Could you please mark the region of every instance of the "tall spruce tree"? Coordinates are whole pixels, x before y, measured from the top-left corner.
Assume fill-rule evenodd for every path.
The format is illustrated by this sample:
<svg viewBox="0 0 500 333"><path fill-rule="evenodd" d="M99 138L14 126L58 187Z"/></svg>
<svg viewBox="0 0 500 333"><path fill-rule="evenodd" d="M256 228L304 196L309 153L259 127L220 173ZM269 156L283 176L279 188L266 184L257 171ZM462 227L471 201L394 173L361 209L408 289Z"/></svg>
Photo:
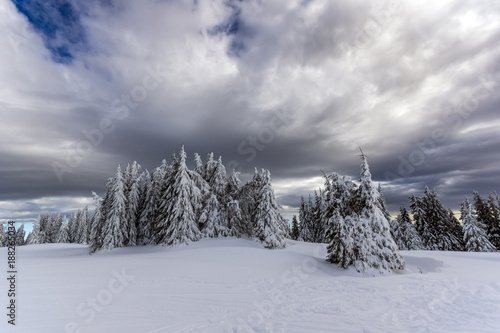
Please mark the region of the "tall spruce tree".
<svg viewBox="0 0 500 333"><path fill-rule="evenodd" d="M298 240L300 233L298 220L296 215L293 215L292 221L292 225L291 238L294 240Z"/></svg>
<svg viewBox="0 0 500 333"><path fill-rule="evenodd" d="M312 232L313 227L312 212L312 208L310 204L310 200L306 202L302 196L301 201L299 209L300 229L299 240L306 242L314 242L313 230Z"/></svg>
<svg viewBox="0 0 500 333"><path fill-rule="evenodd" d="M57 242L60 243L68 243L70 242L68 229L68 225L67 223L63 223L60 228L59 230Z"/></svg>
<svg viewBox="0 0 500 333"><path fill-rule="evenodd" d="M0 247L2 247L6 246L6 238L5 231L3 223L0 222ZM29 244L28 242L27 244Z"/></svg>
<svg viewBox="0 0 500 333"><path fill-rule="evenodd" d="M284 248L286 244L282 230L279 229L280 220L280 215L278 211L280 208L275 199L273 190L271 186L271 176L269 170L262 169L258 177L259 181L259 188L257 194L257 204L255 214L255 236L263 243L265 247L271 249L280 248ZM256 174L258 173L256 169Z"/></svg>
<svg viewBox="0 0 500 333"><path fill-rule="evenodd" d="M400 207L400 213L394 223L392 233L399 250L420 250L424 249L422 242L419 235L411 221L409 214L405 207Z"/></svg>
<svg viewBox="0 0 500 333"><path fill-rule="evenodd" d="M500 209L499 205L498 196L494 197L492 193L490 193L488 199L488 205L490 212L490 218L489 223L486 227L487 234L490 241L496 248L498 250L500 250Z"/></svg>
<svg viewBox="0 0 500 333"><path fill-rule="evenodd" d="M81 244L86 245L89 243L89 226L88 211L88 207L86 206L81 212L78 217L78 224L77 222L78 228L77 234L78 236L78 240L77 242Z"/></svg>
<svg viewBox="0 0 500 333"><path fill-rule="evenodd" d="M314 205L310 208L312 208L311 216L312 220L312 241L317 243L321 243L325 241L325 236L326 224L323 219L323 213L325 209L325 204L322 191L320 188L319 193L315 189L314 194Z"/></svg>
<svg viewBox="0 0 500 333"><path fill-rule="evenodd" d="M472 206L466 197L466 200L461 206L464 233L464 237L465 249L470 252L492 252L496 250L495 246L489 241L485 230L485 226L478 222L472 211Z"/></svg>
<svg viewBox="0 0 500 333"><path fill-rule="evenodd" d="M143 174L144 179L141 192L141 208L138 220L138 236L137 245L142 245L151 244L154 240L154 226L155 212L157 201L157 190L152 179L151 175L148 170L145 170L144 175Z"/></svg>
<svg viewBox="0 0 500 333"><path fill-rule="evenodd" d="M172 175L172 181L168 189L170 200L164 204L166 217L159 227L165 230L164 236L160 240L161 244L174 246L180 244L187 244L201 239L201 233L198 228L197 223L197 211L201 206L201 194L194 182L189 176L188 169L186 165L186 154L182 145L180 153L180 159L176 165Z"/></svg>
<svg viewBox="0 0 500 333"><path fill-rule="evenodd" d="M106 221L103 230L104 237L103 239L102 248L108 250L119 247L122 247L126 245L127 228L126 213L126 200L124 190L123 176L120 165L118 166L117 171L113 180L111 191L111 200L109 208L107 212Z"/></svg>
<svg viewBox="0 0 500 333"><path fill-rule="evenodd" d="M16 246L20 246L25 245L25 237L24 224L23 222L19 228L17 228L15 236L15 244Z"/></svg>
<svg viewBox="0 0 500 333"><path fill-rule="evenodd" d="M358 188L356 201L360 210L359 215L360 221L354 227L355 231L353 251L356 256L356 261L354 265L358 271L363 271L367 268L375 268L382 272L396 270L401 270L405 268L405 262L398 250L397 246L391 236L389 224L379 204L380 197L380 193L372 180L366 156L362 152L361 157L362 158L360 184Z"/></svg>

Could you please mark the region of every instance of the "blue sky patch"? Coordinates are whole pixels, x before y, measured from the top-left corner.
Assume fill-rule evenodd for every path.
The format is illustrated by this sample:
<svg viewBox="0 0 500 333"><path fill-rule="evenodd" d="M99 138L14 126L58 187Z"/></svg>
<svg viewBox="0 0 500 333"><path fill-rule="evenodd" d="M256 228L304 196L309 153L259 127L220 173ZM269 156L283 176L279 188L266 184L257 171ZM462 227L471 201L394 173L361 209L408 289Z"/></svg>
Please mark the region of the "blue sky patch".
<svg viewBox="0 0 500 333"><path fill-rule="evenodd" d="M43 38L45 45L51 53L53 60L58 63L71 63L75 57L77 52L81 52L86 44L86 35L85 30L80 21L80 14L70 2L63 0L12 0L19 12L25 15L34 28Z"/></svg>

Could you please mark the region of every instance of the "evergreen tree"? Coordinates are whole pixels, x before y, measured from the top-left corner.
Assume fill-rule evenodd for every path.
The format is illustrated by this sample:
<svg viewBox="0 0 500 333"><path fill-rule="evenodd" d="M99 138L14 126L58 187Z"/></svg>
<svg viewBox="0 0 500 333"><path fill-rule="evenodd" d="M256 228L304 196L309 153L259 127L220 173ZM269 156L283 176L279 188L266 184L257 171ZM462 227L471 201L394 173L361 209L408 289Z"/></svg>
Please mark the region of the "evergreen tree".
<svg viewBox="0 0 500 333"><path fill-rule="evenodd" d="M87 245L89 241L89 230L88 211L88 207L86 206L80 213L78 216L78 221L77 226L78 224L77 239L77 243Z"/></svg>
<svg viewBox="0 0 500 333"><path fill-rule="evenodd" d="M319 193L315 190L314 193L315 200L313 206L310 202L309 205L312 209L311 214L312 224L311 222L312 228L311 232L312 236L312 241L317 243L321 243L325 241L325 235L326 225L323 219L323 213L325 210L325 204L322 191L320 188Z"/></svg>
<svg viewBox="0 0 500 333"><path fill-rule="evenodd" d="M227 184L226 195L224 199L226 206L226 216L228 227L228 236L233 236L240 237L244 234L248 234L248 227L245 223L245 220L243 218L243 213L239 203L238 199L240 192L241 186L241 182L239 178L239 173L233 170L231 175L228 179Z"/></svg>
<svg viewBox="0 0 500 333"><path fill-rule="evenodd" d="M368 267L377 269L381 271L401 270L405 268L405 262L398 249L390 233L389 223L379 205L380 195L372 180L366 156L362 153L361 176L356 201L361 209L359 216L359 220L354 226L355 234L354 232L353 252L355 256L355 261L354 265L358 271L363 271Z"/></svg>
<svg viewBox="0 0 500 333"><path fill-rule="evenodd" d="M199 154L195 152L194 157L195 167L194 171L196 172L203 177L205 174L205 169L201 158Z"/></svg>
<svg viewBox="0 0 500 333"><path fill-rule="evenodd" d="M299 225L296 214L295 216L294 214L292 220L292 225L291 238L294 240L298 240L299 236L300 236Z"/></svg>
<svg viewBox="0 0 500 333"><path fill-rule="evenodd" d="M89 242L89 254L91 254L102 248L104 239L103 234L103 228L106 222L107 208L112 197L111 192L112 188L113 178L109 178L106 184L106 192L104 198L102 199L94 192L92 192L93 198L95 205L95 209L90 223Z"/></svg>
<svg viewBox="0 0 500 333"><path fill-rule="evenodd" d="M500 250L500 209L498 199L498 197L495 198L491 192L488 198L488 205L490 212L490 219L488 224L486 227L487 234L490 241L496 248L498 250Z"/></svg>
<svg viewBox="0 0 500 333"><path fill-rule="evenodd" d="M393 237L400 251L401 250L419 250L423 249L422 242L419 235L411 221L410 217L405 207L400 207L400 213L397 217L397 219L393 225L392 231Z"/></svg>
<svg viewBox="0 0 500 333"><path fill-rule="evenodd" d="M465 248L465 244L463 241L464 236L463 232L463 228L459 221L455 216L455 215L451 209L448 209L448 214L447 225L449 230L451 246L450 245L451 250L456 251L463 251Z"/></svg>
<svg viewBox="0 0 500 333"><path fill-rule="evenodd" d="M26 238L25 245L33 244L31 243L32 237L32 232L29 232L27 237Z"/></svg>
<svg viewBox="0 0 500 333"><path fill-rule="evenodd" d="M311 212L312 208L310 204L310 199L307 203L303 197L301 197L301 203L299 209L300 229L299 240L306 242L313 242L314 238L312 230L313 229L312 224L313 222L311 218L313 214Z"/></svg>
<svg viewBox="0 0 500 333"><path fill-rule="evenodd" d="M62 215L60 214L55 214L51 216L47 232L47 237L46 242L51 243L57 243L57 236L62 223Z"/></svg>
<svg viewBox="0 0 500 333"><path fill-rule="evenodd" d="M68 243L70 242L69 235L68 225L67 223L63 223L60 228L59 231L57 243Z"/></svg>
<svg viewBox="0 0 500 333"><path fill-rule="evenodd" d="M122 247L126 245L127 224L126 219L126 200L124 190L123 176L119 165L112 185L111 196L111 202L109 211L107 212L106 223L103 229L104 237L102 247L108 250L118 247Z"/></svg>
<svg viewBox="0 0 500 333"><path fill-rule="evenodd" d="M127 233L126 237L128 246L133 246L137 245L138 224L138 220L140 216L139 205L142 178L140 165L135 161L134 161L131 167L128 176L128 181L125 182L127 188L126 195L126 215Z"/></svg>
<svg viewBox="0 0 500 333"><path fill-rule="evenodd" d="M280 231L279 224L280 215L278 211L279 207L275 200L274 192L271 186L271 179L269 171L263 169L261 172L259 177L260 181L260 186L256 202L257 204L255 215L255 236L263 243L265 247L270 249L279 248L284 248L286 245L283 233Z"/></svg>
<svg viewBox="0 0 500 333"><path fill-rule="evenodd" d="M79 242L79 238L78 231L79 226L78 224L80 220L81 211L78 210L71 214L68 223L69 235L70 239L70 243L77 243Z"/></svg>
<svg viewBox="0 0 500 333"><path fill-rule="evenodd" d="M154 242L154 224L155 212L157 201L157 197L158 191L155 189L153 181L150 174L147 169L144 174L144 179L142 191L141 191L143 199L142 200L142 208L140 212L138 227L138 238L137 245L143 245L150 244Z"/></svg>
<svg viewBox="0 0 500 333"><path fill-rule="evenodd" d="M40 244L40 236L39 238L40 230L40 224L41 216L38 216L37 220L34 222L31 234L31 237L29 238L29 242L26 243L28 244Z"/></svg>
<svg viewBox="0 0 500 333"><path fill-rule="evenodd" d="M495 251L494 245L489 241L485 230L483 225L478 222L472 211L472 205L468 202L468 198L462 205L462 213L463 221L464 237L465 247L467 251L472 252L491 252Z"/></svg>
<svg viewBox="0 0 500 333"><path fill-rule="evenodd" d="M378 201L379 207L382 211L387 221L391 221L391 216L389 212L388 211L387 206L384 195L383 194L381 186L379 182L377 189L377 190L379 193L379 199Z"/></svg>
<svg viewBox="0 0 500 333"><path fill-rule="evenodd" d="M328 242L327 251L327 261L336 264L340 267L345 269L355 265L354 241L353 237L354 227L355 224L359 223L359 218L356 213L349 215L344 219L337 208L332 213L327 223L326 238Z"/></svg>
<svg viewBox="0 0 500 333"><path fill-rule="evenodd" d="M202 231L205 236L211 238L218 237L219 235L223 236L227 234L227 230L223 229L222 214L219 210L220 209L220 205L215 194L212 193L206 201L205 206L201 214L199 222L203 227Z"/></svg>
<svg viewBox="0 0 500 333"><path fill-rule="evenodd" d="M17 246L21 246L25 244L25 238L24 223L16 230L15 239L15 245Z"/></svg>
<svg viewBox="0 0 500 333"><path fill-rule="evenodd" d="M189 175L186 163L186 154L182 145L180 153L180 159L173 173L172 178L173 181L167 190L171 199L162 205L166 207L165 214L165 219L158 226L165 231L161 233L160 243L174 246L180 244L187 244L201 239L201 233L198 228L196 219L197 215L197 211L201 205L201 193Z"/></svg>
<svg viewBox="0 0 500 333"><path fill-rule="evenodd" d="M206 183L210 183L210 181L213 177L213 173L214 174L217 167L217 163L214 159L212 151L211 153L207 154L206 162L204 167L204 171L203 178L208 182Z"/></svg>
<svg viewBox="0 0 500 333"><path fill-rule="evenodd" d="M0 247L2 247L6 246L6 238L5 231L3 223L0 222Z"/></svg>

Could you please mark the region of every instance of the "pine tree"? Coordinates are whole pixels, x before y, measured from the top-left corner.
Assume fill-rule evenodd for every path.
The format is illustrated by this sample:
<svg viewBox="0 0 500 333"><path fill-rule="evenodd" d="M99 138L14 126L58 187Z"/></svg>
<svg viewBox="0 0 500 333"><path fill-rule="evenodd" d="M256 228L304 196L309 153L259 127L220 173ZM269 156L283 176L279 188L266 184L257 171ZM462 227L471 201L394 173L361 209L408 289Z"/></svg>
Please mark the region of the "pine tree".
<svg viewBox="0 0 500 333"><path fill-rule="evenodd" d="M106 223L103 229L104 236L102 248L109 250L118 247L122 247L126 245L127 224L126 223L126 200L124 190L123 176L119 165L115 177L113 181L111 203L109 211L107 212Z"/></svg>
<svg viewBox="0 0 500 333"><path fill-rule="evenodd" d="M57 236L62 223L62 218L61 214L55 214L53 215L52 215L49 221L49 224L47 228L47 237L46 241L49 243L57 243Z"/></svg>
<svg viewBox="0 0 500 333"><path fill-rule="evenodd" d="M128 176L126 196L126 215L127 233L126 237L128 246L133 246L137 245L138 224L138 220L140 216L139 205L142 178L140 166L135 160L132 165Z"/></svg>
<svg viewBox="0 0 500 333"><path fill-rule="evenodd" d="M81 244L87 245L89 241L89 230L88 211L88 207L86 206L80 213L78 216L78 224L77 222L78 228L77 235L78 243Z"/></svg>
<svg viewBox="0 0 500 333"><path fill-rule="evenodd" d="M358 271L363 271L368 267L377 269L381 272L395 270L401 270L405 268L405 262L398 249L390 233L389 223L379 205L380 195L372 180L366 156L362 153L361 176L356 201L361 209L359 216L360 221L354 225L354 239L353 252L356 258L354 265Z"/></svg>
<svg viewBox="0 0 500 333"><path fill-rule="evenodd" d="M265 247L270 249L279 248L284 248L286 245L283 234L279 228L279 207L275 200L274 192L271 186L271 177L269 171L263 169L260 174L260 186L257 198L257 205L255 215L255 236L263 243Z"/></svg>
<svg viewBox="0 0 500 333"><path fill-rule="evenodd" d="M6 246L6 238L5 231L3 223L0 222L0 247L2 247Z"/></svg>
<svg viewBox="0 0 500 333"><path fill-rule="evenodd" d="M388 211L386 201L382 191L382 188L379 182L377 189L377 190L379 193L379 199L378 201L379 207L382 211L387 221L391 221L391 216L389 212Z"/></svg>
<svg viewBox="0 0 500 333"><path fill-rule="evenodd" d="M461 250L463 247L461 235L459 228L459 223L451 211L444 208L435 191L431 192L426 186L424 197L418 197L414 196L410 197L412 211L414 216L416 228L422 240L424 247L429 250L435 250L448 251Z"/></svg>
<svg viewBox="0 0 500 333"><path fill-rule="evenodd" d="M323 213L325 209L325 204L322 191L320 188L319 193L315 190L314 193L315 201L313 206L312 203L309 204L311 208L311 214L312 224L311 222L312 230L311 229L312 236L312 241L317 243L321 243L325 241L325 232L326 226L323 219Z"/></svg>
<svg viewBox="0 0 500 333"><path fill-rule="evenodd" d="M32 237L32 232L29 232L27 237L26 238L25 245L33 244L31 243Z"/></svg>
<svg viewBox="0 0 500 333"><path fill-rule="evenodd" d="M227 204L231 199L227 197L226 193L228 185L226 171L221 158L216 162L214 162L207 166L209 171L210 177L207 181L211 190L211 194L207 194L207 199L204 205L203 212L200 218L200 223L208 223L207 236L212 237L216 237L220 236L225 237L231 234L235 234L233 230L230 230L229 225L227 211Z"/></svg>
<svg viewBox="0 0 500 333"><path fill-rule="evenodd" d="M205 169L201 158L199 154L195 152L194 157L195 167L194 171L196 172L203 177L205 174Z"/></svg>
<svg viewBox="0 0 500 333"><path fill-rule="evenodd" d="M27 244L40 244L40 239L39 235L40 231L40 224L41 216L38 216L37 220L34 222L31 234L29 241Z"/></svg>
<svg viewBox="0 0 500 333"><path fill-rule="evenodd" d="M60 243L69 243L70 241L69 236L68 225L67 223L63 223L60 228L59 231L57 242Z"/></svg>
<svg viewBox="0 0 500 333"><path fill-rule="evenodd" d="M301 202L299 210L300 228L299 240L306 242L313 242L314 238L312 230L313 229L312 224L313 222L311 218L312 214L311 212L312 208L310 204L310 199L307 203L303 197L301 197Z"/></svg>
<svg viewBox="0 0 500 333"><path fill-rule="evenodd" d="M487 231L488 237L491 243L495 246L497 250L500 250L500 209L498 199L498 197L495 198L491 192L488 198L488 205L490 212L490 217L489 224L485 227L487 227Z"/></svg>
<svg viewBox="0 0 500 333"><path fill-rule="evenodd" d="M15 242L16 246L21 246L25 244L25 238L24 223L16 230L16 233L15 237L16 241Z"/></svg>
<svg viewBox="0 0 500 333"><path fill-rule="evenodd" d="M111 192L112 188L113 178L109 178L106 184L106 192L104 198L101 199L95 192L92 192L95 208L90 224L89 239L89 254L94 253L102 248L104 239L103 233L103 229L105 225L108 208L110 202L112 197L112 193Z"/></svg>
<svg viewBox="0 0 500 333"><path fill-rule="evenodd" d="M337 207L331 215L327 223L326 239L328 243L327 250L327 261L336 264L340 267L345 269L355 264L354 258L356 257L354 251L354 238L353 240L354 225L359 222L359 217L355 213L347 216L344 220Z"/></svg>
<svg viewBox="0 0 500 333"><path fill-rule="evenodd" d="M150 174L147 169L144 174L144 178L143 187L141 193L142 197L142 208L140 212L139 220L138 225L138 239L137 244L142 245L151 244L154 240L154 219L157 200L157 195L158 191L154 188L154 184Z"/></svg>
<svg viewBox="0 0 500 333"><path fill-rule="evenodd" d="M204 171L203 178L208 182L206 183L210 183L210 181L213 177L213 175L217 167L217 163L214 159L213 156L213 152L212 152L208 154L207 155L206 162L204 167Z"/></svg>
<svg viewBox="0 0 500 333"><path fill-rule="evenodd" d="M199 220L200 225L202 225L202 231L205 236L211 238L218 237L221 233L226 234L228 230L221 230L223 225L222 218L222 212L219 211L220 205L215 194L212 193L206 201Z"/></svg>
<svg viewBox="0 0 500 333"><path fill-rule="evenodd" d="M400 251L401 250L421 250L424 248L421 240L419 235L411 221L410 217L405 207L400 207L400 213L397 217L397 219L393 225L393 237Z"/></svg>
<svg viewBox="0 0 500 333"><path fill-rule="evenodd" d="M248 227L245 223L242 210L238 199L240 192L241 186L241 182L239 178L239 173L233 170L231 175L228 179L226 193L224 200L226 204L226 216L228 227L228 236L232 236L241 237L243 235L248 233Z"/></svg>
<svg viewBox="0 0 500 333"><path fill-rule="evenodd" d="M68 223L69 235L70 239L70 243L78 243L79 241L78 228L79 228L78 223L80 219L81 211L78 210L71 214Z"/></svg>
<svg viewBox="0 0 500 333"><path fill-rule="evenodd" d="M296 214L295 216L294 214L292 220L292 225L291 238L294 240L298 240L299 236L300 236L299 225Z"/></svg>
<svg viewBox="0 0 500 333"><path fill-rule="evenodd" d="M184 146L181 146L180 158L179 162L174 170L172 177L173 181L169 187L168 191L171 199L162 205L166 207L165 214L165 219L158 225L164 231L159 241L161 244L165 244L173 246L180 244L187 244L201 239L201 233L198 228L196 219L197 215L197 211L201 205L200 191L189 176L188 170L186 164L186 154L184 150Z"/></svg>
<svg viewBox="0 0 500 333"><path fill-rule="evenodd" d="M485 230L483 225L478 222L472 211L472 205L468 202L467 198L466 201L461 205L463 222L464 236L465 247L467 251L472 252L491 252L495 251L494 245L489 241Z"/></svg>

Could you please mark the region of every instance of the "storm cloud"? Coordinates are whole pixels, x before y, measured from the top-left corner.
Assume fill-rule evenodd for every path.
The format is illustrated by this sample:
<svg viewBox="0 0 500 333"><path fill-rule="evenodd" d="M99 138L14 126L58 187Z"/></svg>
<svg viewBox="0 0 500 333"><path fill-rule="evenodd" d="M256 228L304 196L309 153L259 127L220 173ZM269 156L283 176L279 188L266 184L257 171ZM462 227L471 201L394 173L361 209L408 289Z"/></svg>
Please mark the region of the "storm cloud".
<svg viewBox="0 0 500 333"><path fill-rule="evenodd" d="M359 146L367 154L374 180L380 182L392 213L407 202L410 193L422 193L426 185L437 190L445 205L456 209L460 201L474 190L486 194L500 187L500 3L496 1L427 1L415 3L404 1L331 1L327 0L219 1L87 1L0 1L0 133L0 220L32 221L41 211L69 211L91 203L90 190L102 193L107 178L113 175L116 166L137 160L144 168L154 168L184 145L192 160L192 153L221 155L227 167L241 170L243 179L248 179L256 166L270 169L277 197L290 214L296 208L301 195L307 195L323 184L320 171L345 173L357 179L359 172Z"/></svg>

